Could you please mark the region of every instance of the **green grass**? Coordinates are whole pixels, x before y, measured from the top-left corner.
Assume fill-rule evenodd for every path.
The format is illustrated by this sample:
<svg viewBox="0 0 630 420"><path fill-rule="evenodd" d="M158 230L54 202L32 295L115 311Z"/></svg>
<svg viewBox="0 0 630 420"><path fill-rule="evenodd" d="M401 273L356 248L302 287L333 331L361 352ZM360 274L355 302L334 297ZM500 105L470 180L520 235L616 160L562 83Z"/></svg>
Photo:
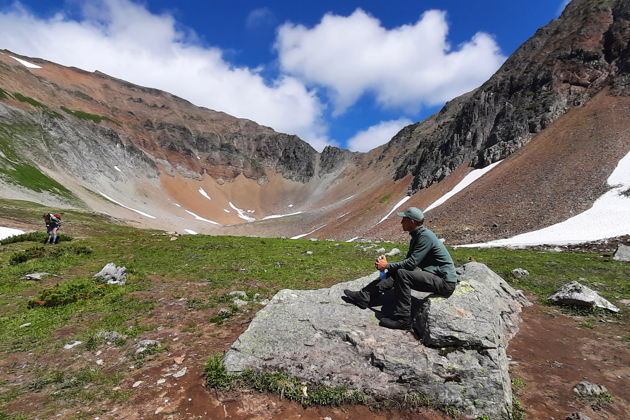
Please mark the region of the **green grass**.
<svg viewBox="0 0 630 420"><path fill-rule="evenodd" d="M21 94L16 92L17 93L13 93L13 97L22 102L27 103L28 103L33 106L41 108L46 108L46 106L38 101L34 99Z"/></svg>
<svg viewBox="0 0 630 420"><path fill-rule="evenodd" d="M386 194L379 199L379 203L383 203L387 202L391 198L391 194Z"/></svg>
<svg viewBox="0 0 630 420"><path fill-rule="evenodd" d="M7 98L7 92L5 91L1 88L0 89L0 99L4 99Z"/></svg>
<svg viewBox="0 0 630 420"><path fill-rule="evenodd" d="M228 374L223 364L223 355L215 354L207 362L204 371L207 385L213 388L239 389L245 386L260 392L269 392L290 400L298 402L304 406L338 406L346 404L356 404L366 402L367 398L365 394L351 390L344 386L338 386L310 385L289 377L281 372L260 372L248 370L240 374Z"/></svg>
<svg viewBox="0 0 630 420"><path fill-rule="evenodd" d="M113 121L107 117L78 110L71 110L64 106L61 106L61 109L65 112L78 118L84 120L92 121L98 123L104 120Z"/></svg>

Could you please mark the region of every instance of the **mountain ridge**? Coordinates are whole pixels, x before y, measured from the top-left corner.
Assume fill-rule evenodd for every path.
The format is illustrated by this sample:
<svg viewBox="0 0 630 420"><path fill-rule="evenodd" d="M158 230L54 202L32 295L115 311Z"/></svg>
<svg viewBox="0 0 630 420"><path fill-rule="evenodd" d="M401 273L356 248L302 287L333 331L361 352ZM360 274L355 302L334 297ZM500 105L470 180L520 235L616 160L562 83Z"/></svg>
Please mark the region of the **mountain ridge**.
<svg viewBox="0 0 630 420"><path fill-rule="evenodd" d="M624 115L630 90L630 4L620 0L573 0L560 17L539 30L516 51L491 78L480 87L448 102L443 109L425 120L403 128L391 141L364 154L329 146L319 153L295 135L277 133L271 128L194 105L184 99L156 89L139 86L100 73L77 70L38 59L30 59L42 69L29 69L11 59L5 49L0 58L0 86L7 94L0 98L0 128L4 134L3 144L32 167L39 167L46 175L66 186L75 194L75 204L106 211L139 225L174 230L187 229L205 233L254 234L291 237L306 234L348 240L356 237L403 239L396 218L384 218L398 202L425 208L458 184L469 172L503 160L498 167L427 215L435 230L452 243L482 241L512 235L560 221L588 207L606 189L605 178L630 148L624 119L609 121L614 130L600 124L611 110ZM582 153L593 153L595 144L610 149L596 160L570 154L575 144ZM577 185L573 194L549 184L540 173ZM578 183L566 172L550 170L549 165L571 168L591 174ZM19 195L10 180L3 183L4 195ZM580 126L580 119L569 115L596 116L590 126ZM510 199L510 195L526 197L527 204ZM590 128L599 126L600 136L589 135ZM118 206L104 196L126 203L126 207ZM154 219L139 216L137 210L153 215ZM538 208L542 215L534 220L531 216ZM0 164L9 169L12 164L5 159ZM290 215L263 221L266 216ZM506 165L519 169L516 177ZM573 139L565 136L576 126ZM552 146L559 138L562 148Z"/></svg>

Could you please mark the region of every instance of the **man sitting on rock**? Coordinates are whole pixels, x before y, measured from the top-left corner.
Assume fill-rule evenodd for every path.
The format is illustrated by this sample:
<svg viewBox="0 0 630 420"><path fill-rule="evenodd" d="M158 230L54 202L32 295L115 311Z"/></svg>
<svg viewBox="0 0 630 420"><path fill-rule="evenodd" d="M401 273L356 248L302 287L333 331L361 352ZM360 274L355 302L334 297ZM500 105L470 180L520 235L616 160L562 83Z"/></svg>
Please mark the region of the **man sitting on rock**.
<svg viewBox="0 0 630 420"><path fill-rule="evenodd" d="M448 297L454 292L457 282L456 272L452 258L444 245L432 231L423 226L424 218L423 212L415 207L411 207L397 215L402 217L401 225L404 231L409 232L411 238L408 252L404 261L388 263L386 255L380 255L375 262L376 269L382 271L387 269L387 276L371 283L359 291L343 290L347 299L360 308L364 309L370 306L371 300L389 289L394 288L395 296L395 304L392 318L382 318L380 322L381 326L394 329L411 329L412 325L411 310L411 289L423 292L431 292L440 296Z"/></svg>

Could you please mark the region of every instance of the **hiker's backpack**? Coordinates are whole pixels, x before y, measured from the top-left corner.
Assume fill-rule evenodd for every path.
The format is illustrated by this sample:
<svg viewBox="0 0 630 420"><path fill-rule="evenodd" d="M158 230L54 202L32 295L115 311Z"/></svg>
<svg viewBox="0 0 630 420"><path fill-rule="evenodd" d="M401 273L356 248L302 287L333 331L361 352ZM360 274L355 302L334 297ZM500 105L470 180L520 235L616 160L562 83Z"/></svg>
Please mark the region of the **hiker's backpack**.
<svg viewBox="0 0 630 420"><path fill-rule="evenodd" d="M61 223L61 217L59 214L55 213L56 214L50 214L50 221L53 223L60 225Z"/></svg>

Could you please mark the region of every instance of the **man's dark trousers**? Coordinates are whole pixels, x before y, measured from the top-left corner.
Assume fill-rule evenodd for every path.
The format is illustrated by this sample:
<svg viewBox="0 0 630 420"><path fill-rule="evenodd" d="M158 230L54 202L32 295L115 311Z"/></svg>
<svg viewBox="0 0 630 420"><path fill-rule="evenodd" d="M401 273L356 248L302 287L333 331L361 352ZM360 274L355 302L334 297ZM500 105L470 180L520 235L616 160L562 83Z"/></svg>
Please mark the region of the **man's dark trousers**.
<svg viewBox="0 0 630 420"><path fill-rule="evenodd" d="M448 282L441 277L432 273L417 268L413 270L398 269L389 273L394 281L394 287L396 303L393 314L395 318L404 319L409 319L411 316L411 289L423 292L431 292L444 297L449 297L454 291L456 286L456 282Z"/></svg>

